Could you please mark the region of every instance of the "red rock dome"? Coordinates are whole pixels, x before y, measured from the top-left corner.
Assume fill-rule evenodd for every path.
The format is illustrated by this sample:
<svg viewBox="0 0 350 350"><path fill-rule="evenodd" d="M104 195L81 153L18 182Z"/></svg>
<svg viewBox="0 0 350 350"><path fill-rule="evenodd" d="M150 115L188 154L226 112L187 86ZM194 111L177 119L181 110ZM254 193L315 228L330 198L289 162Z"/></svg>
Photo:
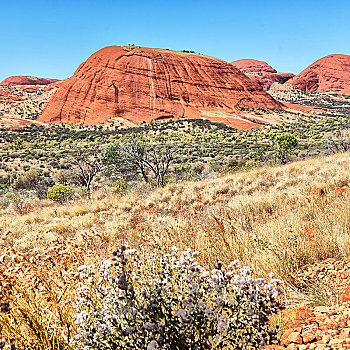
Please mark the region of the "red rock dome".
<svg viewBox="0 0 350 350"><path fill-rule="evenodd" d="M7 78L0 83L0 85L5 86L27 85L46 85L60 81L56 79L42 78L41 78L29 76L12 76Z"/></svg>
<svg viewBox="0 0 350 350"><path fill-rule="evenodd" d="M277 73L277 71L268 64L266 62L252 59L243 59L231 62L231 64L232 64L241 70L246 73L260 73L264 72L269 73Z"/></svg>
<svg viewBox="0 0 350 350"><path fill-rule="evenodd" d="M268 90L274 82L283 83L295 76L291 73L279 73L273 68L265 62L251 59L244 59L240 60L231 62L234 66L238 68L261 86L262 86L264 90Z"/></svg>
<svg viewBox="0 0 350 350"><path fill-rule="evenodd" d="M102 49L92 55L86 62L82 63L71 78L65 80L51 98L43 113L37 120L52 123L69 123L93 125L102 123L113 117L119 117L139 122L167 118L193 117L197 118L202 116L202 111L221 111L229 113L240 111L242 107L250 107L262 109L283 108L282 104L275 100L263 91L261 87L232 65L219 59L197 54L130 46L111 46Z"/></svg>
<svg viewBox="0 0 350 350"><path fill-rule="evenodd" d="M319 92L319 93L332 91L341 94L350 95L350 56L339 54L333 54L320 59L312 64L292 79L287 82L290 84L301 90L308 92Z"/></svg>

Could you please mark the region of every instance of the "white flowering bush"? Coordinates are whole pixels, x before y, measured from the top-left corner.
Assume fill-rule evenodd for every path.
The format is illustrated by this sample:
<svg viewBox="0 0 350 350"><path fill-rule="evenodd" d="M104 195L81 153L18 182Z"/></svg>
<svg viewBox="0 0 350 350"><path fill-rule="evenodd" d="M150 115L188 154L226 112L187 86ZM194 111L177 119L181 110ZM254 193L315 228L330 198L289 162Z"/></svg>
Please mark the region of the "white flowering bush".
<svg viewBox="0 0 350 350"><path fill-rule="evenodd" d="M199 264L199 253L190 249L180 254L175 247L170 255L157 252L140 254L134 250L122 247L113 253L114 258L105 262L100 266L80 266L79 271L85 282L79 286L76 304L76 316L77 334L75 338L75 346L84 350L109 349L143 349L147 350L164 349L176 350L227 349L256 349L277 340L276 331L269 323L269 317L283 308L278 299L282 292L281 281L273 278L268 282L261 278L253 278L249 267L240 267L237 260L225 267L220 262L213 270L209 271Z"/></svg>

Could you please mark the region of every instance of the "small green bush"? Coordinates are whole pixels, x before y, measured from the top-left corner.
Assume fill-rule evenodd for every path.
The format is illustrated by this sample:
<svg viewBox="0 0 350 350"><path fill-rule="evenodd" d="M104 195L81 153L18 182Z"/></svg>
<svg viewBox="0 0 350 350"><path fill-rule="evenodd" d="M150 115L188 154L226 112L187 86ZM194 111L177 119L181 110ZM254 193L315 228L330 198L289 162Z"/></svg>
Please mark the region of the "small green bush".
<svg viewBox="0 0 350 350"><path fill-rule="evenodd" d="M277 146L278 149L286 149L295 148L298 144L298 142L295 136L289 133L283 133L285 134L280 134L275 137L274 141Z"/></svg>
<svg viewBox="0 0 350 350"><path fill-rule="evenodd" d="M117 181L113 182L112 186L113 192L115 192L120 194L125 193L128 189L130 185L126 179L118 179Z"/></svg>
<svg viewBox="0 0 350 350"><path fill-rule="evenodd" d="M78 182L75 175L69 170L65 169L58 169L52 176L52 178L56 185L57 184L61 184L65 185L72 184L77 184Z"/></svg>
<svg viewBox="0 0 350 350"><path fill-rule="evenodd" d="M0 183L0 195L3 194L5 194L8 190L8 185L6 184Z"/></svg>
<svg viewBox="0 0 350 350"><path fill-rule="evenodd" d="M288 158L294 151L298 144L298 142L297 138L293 135L289 133L282 133L284 134L279 134L275 137L274 141L276 149L275 154L277 158L282 164L286 164L288 160Z"/></svg>
<svg viewBox="0 0 350 350"><path fill-rule="evenodd" d="M15 212L21 215L23 215L29 213L32 209L32 201L20 194L16 193L8 193L6 196L7 199L9 204L11 205Z"/></svg>
<svg viewBox="0 0 350 350"><path fill-rule="evenodd" d="M54 185L47 193L47 198L55 201L61 204L69 200L72 196L75 191L74 190L74 189L69 186L61 184L59 185Z"/></svg>
<svg viewBox="0 0 350 350"><path fill-rule="evenodd" d="M22 174L15 180L13 184L13 188L17 190L19 189L23 189L32 190L39 182L41 178L41 170L33 168L32 169L23 174Z"/></svg>
<svg viewBox="0 0 350 350"><path fill-rule="evenodd" d="M205 164L203 162L199 161L196 162L192 164L192 169L195 173L199 174L203 174L202 173L205 167Z"/></svg>

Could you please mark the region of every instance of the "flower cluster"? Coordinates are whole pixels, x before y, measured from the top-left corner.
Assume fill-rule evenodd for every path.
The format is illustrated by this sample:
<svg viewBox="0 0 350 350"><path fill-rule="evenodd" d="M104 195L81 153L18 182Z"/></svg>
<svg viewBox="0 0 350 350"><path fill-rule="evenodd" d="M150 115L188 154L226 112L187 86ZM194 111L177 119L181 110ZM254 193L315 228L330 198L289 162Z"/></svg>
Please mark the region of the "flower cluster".
<svg viewBox="0 0 350 350"><path fill-rule="evenodd" d="M281 310L282 306L278 300L282 292L280 280L271 277L270 283L261 278L253 278L250 268L240 266L238 261L234 261L226 267L219 263L210 271L199 264L199 252L189 249L181 253L174 247L171 253L165 254L158 251L151 253L139 253L135 250L122 247L114 253L113 259L105 261L101 266L80 266L79 271L85 282L79 286L75 305L77 313L75 320L78 330L75 341L77 347L85 350L100 349L143 349L147 350L164 349L176 350L185 349L223 349L227 348L244 349L256 349L277 340L276 331L269 324L269 317Z"/></svg>

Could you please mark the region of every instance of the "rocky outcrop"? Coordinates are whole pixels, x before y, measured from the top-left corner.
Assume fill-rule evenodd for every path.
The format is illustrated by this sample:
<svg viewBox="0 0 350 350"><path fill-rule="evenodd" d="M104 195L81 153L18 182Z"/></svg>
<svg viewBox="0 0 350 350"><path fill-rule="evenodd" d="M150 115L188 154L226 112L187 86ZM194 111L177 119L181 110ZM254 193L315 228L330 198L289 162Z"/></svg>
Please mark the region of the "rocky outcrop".
<svg viewBox="0 0 350 350"><path fill-rule="evenodd" d="M243 59L241 60L231 62L234 66L238 68L261 86L262 86L264 90L268 90L274 82L280 83L284 83L295 76L291 73L279 73L273 68L265 62L251 59Z"/></svg>
<svg viewBox="0 0 350 350"><path fill-rule="evenodd" d="M336 260L331 258L308 266L299 272L294 279L298 291L310 296L308 291L312 291L311 297L308 299L314 303L320 302L324 305L311 306L301 305L283 311L283 330L280 345L266 347L266 350L281 350L285 349L296 350L313 350L350 349L350 305L349 301L350 279L350 257L343 260ZM308 230L311 235L313 230Z"/></svg>
<svg viewBox="0 0 350 350"><path fill-rule="evenodd" d="M293 326L285 330L281 338L281 346L267 347L266 350L278 349L303 350L313 349L318 350L345 349L350 349L350 308L349 303L343 303L342 305L329 307L325 306L320 306L310 309L304 306L295 308L286 312L287 319L290 312L293 316L298 315L298 322Z"/></svg>
<svg viewBox="0 0 350 350"><path fill-rule="evenodd" d="M308 67L292 79L287 82L290 84L301 90L308 92L316 92L320 93L329 92L335 92L339 94L343 94L350 95L350 56L339 54L333 54L320 59Z"/></svg>
<svg viewBox="0 0 350 350"><path fill-rule="evenodd" d="M283 108L282 104L273 99L257 84L232 65L219 59L197 54L130 46L111 46L102 49L95 53L85 62L81 64L72 77L64 81L57 91L53 95L39 120L50 123L99 124L115 117L119 117L133 121L139 122L171 118L198 118L203 116L203 112L210 111L220 111L226 113L236 113L247 107L261 109Z"/></svg>
<svg viewBox="0 0 350 350"><path fill-rule="evenodd" d="M41 78L29 76L12 76L7 78L0 83L1 86L8 86L29 85L46 85L60 81L57 79Z"/></svg>

